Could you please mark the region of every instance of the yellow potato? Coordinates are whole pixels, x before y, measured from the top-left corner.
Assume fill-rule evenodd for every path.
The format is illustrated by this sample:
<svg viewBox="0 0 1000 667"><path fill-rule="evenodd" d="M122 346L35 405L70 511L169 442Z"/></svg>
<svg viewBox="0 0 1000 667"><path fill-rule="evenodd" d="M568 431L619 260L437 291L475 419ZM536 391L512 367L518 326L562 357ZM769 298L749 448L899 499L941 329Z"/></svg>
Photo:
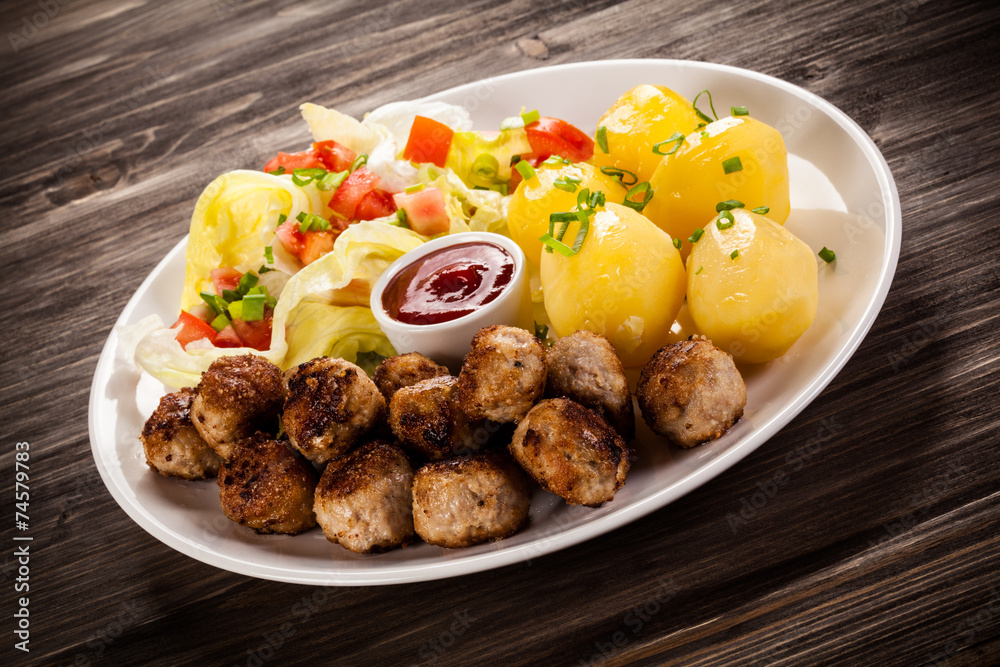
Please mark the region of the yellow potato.
<svg viewBox="0 0 1000 667"><path fill-rule="evenodd" d="M742 209L731 210L734 225L721 231L715 221L704 226L705 233L693 246L687 261L687 306L696 327L720 348L730 353L738 360L749 363L765 362L783 355L810 325L815 317L818 300L817 261L810 247L781 226L764 216Z"/></svg>
<svg viewBox="0 0 1000 667"><path fill-rule="evenodd" d="M550 214L571 211L577 204L577 197L581 188L587 188L593 193L599 190L604 192L608 202L622 202L626 192L616 180L601 173L591 165L584 163L576 163L569 165L561 164L557 166L543 164L535 169L536 177L520 183L510 200L508 211L508 227L511 237L525 253L529 261L536 265L540 263L542 247L539 237L548 232ZM580 179L575 191L570 192L557 188L553 183L558 179Z"/></svg>
<svg viewBox="0 0 1000 667"><path fill-rule="evenodd" d="M780 133L775 129L748 116L722 118L688 135L676 153L664 157L649 181L655 194L642 213L670 235L686 241L694 230L715 214L717 203L732 199L740 201L749 209L765 206L769 207L768 218L783 225L789 213L789 186L786 148ZM738 157L743 169L726 174L723 162ZM689 250L686 243L681 253L685 257Z"/></svg>
<svg viewBox="0 0 1000 667"><path fill-rule="evenodd" d="M666 140L675 133L688 134L697 127L699 120L688 100L665 86L644 84L636 87L622 95L605 113L598 122L598 128L605 127L609 153L604 153L600 147L595 145L594 164L598 167L614 167L627 170L635 174L640 182L649 180L662 157L651 150L653 145ZM673 146L667 145L660 149L668 150Z"/></svg>
<svg viewBox="0 0 1000 667"><path fill-rule="evenodd" d="M605 335L611 342L626 366L642 365L668 340L671 327L684 300L685 276L679 253L669 237L639 213L625 206L609 203L591 217L589 232L578 254L567 258L557 252L542 252L540 272L546 312L555 331L562 337L582 328ZM566 231L564 242L571 246L577 234L579 222L572 222Z"/></svg>

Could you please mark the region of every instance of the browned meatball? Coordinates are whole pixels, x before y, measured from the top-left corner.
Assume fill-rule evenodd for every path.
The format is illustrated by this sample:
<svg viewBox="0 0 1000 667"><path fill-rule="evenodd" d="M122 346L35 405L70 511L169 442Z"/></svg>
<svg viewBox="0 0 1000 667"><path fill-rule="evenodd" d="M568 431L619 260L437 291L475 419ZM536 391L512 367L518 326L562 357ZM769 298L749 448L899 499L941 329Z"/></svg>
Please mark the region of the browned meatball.
<svg viewBox="0 0 1000 667"><path fill-rule="evenodd" d="M502 539L515 533L527 522L530 499L527 479L523 471L500 449L426 464L415 473L413 485L413 516L416 533L425 541L433 545L456 548Z"/></svg>
<svg viewBox="0 0 1000 667"><path fill-rule="evenodd" d="M205 441L224 459L228 459L234 443L259 431L274 432L283 399L281 371L275 365L256 355L224 356L211 364L203 374L191 405L192 422Z"/></svg>
<svg viewBox="0 0 1000 667"><path fill-rule="evenodd" d="M459 376L458 389L459 405L471 419L489 419L496 422L519 422L541 396L545 386L547 371L545 346L532 334L519 328L493 324L480 330L473 338L470 351L466 356Z"/></svg>
<svg viewBox="0 0 1000 667"><path fill-rule="evenodd" d="M140 437L148 466L162 475L194 480L216 476L221 460L195 428L190 419L190 408L194 395L194 389L186 388L162 397L158 406L146 422Z"/></svg>
<svg viewBox="0 0 1000 667"><path fill-rule="evenodd" d="M666 346L657 351L642 370L637 391L638 401L643 418L652 430L682 447L691 447L721 436L742 416L746 401L746 386L730 355L720 350L703 337L692 337L688 340Z"/></svg>
<svg viewBox="0 0 1000 667"><path fill-rule="evenodd" d="M423 380L436 377L450 375L448 368L438 364L422 354L415 352L386 358L375 370L372 378L387 402L391 401L394 394L400 389L414 385Z"/></svg>
<svg viewBox="0 0 1000 667"><path fill-rule="evenodd" d="M397 446L380 441L367 442L345 456L329 462L316 489L314 508L317 520L328 540L357 553L380 552L408 544L413 540L412 495L413 470L404 452Z"/></svg>
<svg viewBox="0 0 1000 667"><path fill-rule="evenodd" d="M605 336L585 330L579 330L572 334L559 339L548 351L548 376L546 390L546 397L566 397L594 411L603 417L628 441L635 435L635 420L632 398L623 366L614 348Z"/></svg>
<svg viewBox="0 0 1000 667"><path fill-rule="evenodd" d="M471 422L458 405L456 387L458 379L450 375L424 380L412 386L400 389L394 396L390 404L389 423L393 433L403 446L431 460L439 460L481 449L490 439L484 422Z"/></svg>
<svg viewBox="0 0 1000 667"><path fill-rule="evenodd" d="M543 400L531 410L517 428L509 448L516 461L545 489L558 495L571 504L598 506L614 497L615 492L624 484L629 467L629 451L623 439L604 419L570 399L556 398Z"/></svg>
<svg viewBox="0 0 1000 667"><path fill-rule="evenodd" d="M259 533L298 534L316 525L313 509L313 501L318 475L310 464L282 441L275 440L266 434L259 433L252 437L242 440L233 448L230 459L221 465L218 480L222 508L228 518Z"/></svg>
<svg viewBox="0 0 1000 667"><path fill-rule="evenodd" d="M292 445L311 461L323 463L340 456L348 451L385 418L386 408L385 399L361 368L343 359L323 357L302 363L288 379L288 394L285 402L282 423Z"/></svg>

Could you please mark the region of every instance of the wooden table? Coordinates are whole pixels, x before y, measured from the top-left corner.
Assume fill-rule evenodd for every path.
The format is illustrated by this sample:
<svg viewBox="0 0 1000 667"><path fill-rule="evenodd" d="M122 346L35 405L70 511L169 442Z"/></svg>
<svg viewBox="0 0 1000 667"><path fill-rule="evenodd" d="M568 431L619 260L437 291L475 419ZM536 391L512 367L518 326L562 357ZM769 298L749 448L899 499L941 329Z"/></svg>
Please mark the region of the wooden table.
<svg viewBox="0 0 1000 667"><path fill-rule="evenodd" d="M991 664L1000 661L1000 510L998 340L1000 127L996 38L1000 15L986 3L900 1L689 3L648 0L473 3L215 1L188 3L38 1L6 4L2 21L2 270L5 298L1 422L4 507L12 513L15 443L31 443L30 654L12 651L18 562L5 524L3 641L18 664L455 664L944 664ZM746 460L677 502L604 537L521 564L450 580L387 587L322 589L250 579L202 564L159 543L126 516L102 485L88 446L87 399L98 353L124 303L169 248L184 235L195 199L210 178L232 168L258 168L270 155L308 140L294 108L309 100L355 113L493 75L566 62L635 57L704 60L749 68L798 84L839 106L873 137L894 172L903 206L903 246L896 277L881 314L853 359L809 408ZM788 463L787 457L833 419L843 425L735 535L726 518Z"/></svg>

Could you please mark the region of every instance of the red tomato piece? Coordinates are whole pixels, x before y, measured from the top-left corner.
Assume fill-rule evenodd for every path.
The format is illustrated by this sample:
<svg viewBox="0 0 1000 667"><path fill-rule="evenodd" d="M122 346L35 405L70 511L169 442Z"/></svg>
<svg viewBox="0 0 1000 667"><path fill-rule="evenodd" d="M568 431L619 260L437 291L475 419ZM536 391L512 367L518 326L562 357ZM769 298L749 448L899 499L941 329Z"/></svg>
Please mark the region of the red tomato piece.
<svg viewBox="0 0 1000 667"><path fill-rule="evenodd" d="M440 167L444 167L453 138L454 132L450 127L432 119L416 115L403 154L403 159L424 163L432 163Z"/></svg>
<svg viewBox="0 0 1000 667"><path fill-rule="evenodd" d="M356 158L356 153L348 148L332 140L318 142L313 144L313 150L316 154L319 160L327 170L334 172L339 172L348 170Z"/></svg>
<svg viewBox="0 0 1000 667"><path fill-rule="evenodd" d="M207 338L211 343L216 337L216 332L208 323L186 311L181 311L179 318L171 327L171 329L177 329L175 336L183 348L186 349L187 345L193 341Z"/></svg>
<svg viewBox="0 0 1000 667"><path fill-rule="evenodd" d="M210 276L217 295L222 296L224 290L237 291L239 282L243 274L234 268L228 267L222 267L210 270Z"/></svg>
<svg viewBox="0 0 1000 667"><path fill-rule="evenodd" d="M366 168L361 167L349 175L336 191L329 204L330 208L340 215L345 220L356 220L356 210L360 202L380 184L380 177Z"/></svg>
<svg viewBox="0 0 1000 667"><path fill-rule="evenodd" d="M393 200L392 195L379 188L370 192L359 202L355 212L355 218L358 220L371 220L390 215L395 212L397 208Z"/></svg>
<svg viewBox="0 0 1000 667"><path fill-rule="evenodd" d="M329 230L299 232L300 223L291 218L277 228L276 235L284 248L306 265L331 251L336 238L347 226L345 222L335 218Z"/></svg>
<svg viewBox="0 0 1000 667"><path fill-rule="evenodd" d="M244 346L262 351L270 349L273 317L273 309L265 308L264 319L248 322L238 319L233 320L232 327Z"/></svg>
<svg viewBox="0 0 1000 667"><path fill-rule="evenodd" d="M244 343L240 338L232 325L228 325L221 331L217 334L213 342L216 347L223 348L233 348L244 347Z"/></svg>
<svg viewBox="0 0 1000 667"><path fill-rule="evenodd" d="M422 235L431 236L447 232L450 228L450 219L447 212L443 193L437 187L431 187L410 194L398 193L392 196L396 205L406 211L408 223L413 230Z"/></svg>
<svg viewBox="0 0 1000 667"><path fill-rule="evenodd" d="M575 162L585 161L593 158L594 148L594 141L586 134L571 124L559 119L548 117L541 118L525 126L528 141L535 156L543 160L552 155L557 155Z"/></svg>
<svg viewBox="0 0 1000 667"><path fill-rule="evenodd" d="M286 173L290 173L296 169L319 168L326 168L315 150L311 150L290 154L281 152L274 158L267 163L264 168L265 173L274 171L280 167L284 167Z"/></svg>

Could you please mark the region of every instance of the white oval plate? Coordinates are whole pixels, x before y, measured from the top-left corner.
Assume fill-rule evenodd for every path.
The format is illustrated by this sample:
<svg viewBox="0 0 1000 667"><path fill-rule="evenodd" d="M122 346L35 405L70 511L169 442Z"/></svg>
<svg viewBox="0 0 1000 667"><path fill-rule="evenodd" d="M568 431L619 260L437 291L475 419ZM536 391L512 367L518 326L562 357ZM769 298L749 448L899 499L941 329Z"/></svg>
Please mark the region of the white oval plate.
<svg viewBox="0 0 1000 667"><path fill-rule="evenodd" d="M511 74L451 89L428 98L466 105L479 129L491 129L523 107L564 119L591 133L599 117L621 93L642 82L666 85L691 99L702 89L710 89L723 116L734 105L746 105L753 116L780 129L788 146L793 211L786 226L817 251L825 245L837 251L836 263L820 266L820 303L817 321L783 358L746 372L748 399L746 417L723 438L690 451L674 451L647 430L641 419L635 447L638 457L625 485L612 501L597 509L568 506L551 494L539 490L532 501L530 525L510 539L461 550L447 550L422 543L380 555L359 556L326 541L319 529L300 536L260 536L225 519L220 508L215 482L189 482L163 478L147 469L137 436L165 387L138 372L123 354L117 332L110 335L97 366L90 399L90 436L96 464L111 494L133 520L164 543L203 562L248 576L313 585L372 585L436 579L480 571L534 558L600 535L662 507L709 480L750 454L812 401L854 353L879 312L894 274L900 247L901 221L898 194L886 162L865 132L842 112L813 94L775 78L736 68L697 62L658 60L622 60L564 65ZM130 324L153 312L173 322L183 281L185 240L180 242L145 280L119 317L118 324Z"/></svg>

